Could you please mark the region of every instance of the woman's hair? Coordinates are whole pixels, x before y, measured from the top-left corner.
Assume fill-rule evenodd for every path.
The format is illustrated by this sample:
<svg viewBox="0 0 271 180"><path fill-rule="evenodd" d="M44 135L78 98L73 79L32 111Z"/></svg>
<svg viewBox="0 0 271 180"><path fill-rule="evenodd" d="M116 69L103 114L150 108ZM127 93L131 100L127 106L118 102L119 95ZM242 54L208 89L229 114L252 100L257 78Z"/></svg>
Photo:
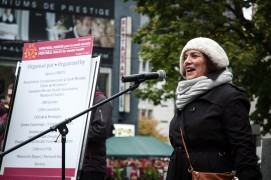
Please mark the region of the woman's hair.
<svg viewBox="0 0 271 180"><path fill-rule="evenodd" d="M211 61L209 57L203 53L202 53L204 57L206 60L208 71L208 73L212 73L217 71L220 69L217 68L217 64L216 64L212 61Z"/></svg>

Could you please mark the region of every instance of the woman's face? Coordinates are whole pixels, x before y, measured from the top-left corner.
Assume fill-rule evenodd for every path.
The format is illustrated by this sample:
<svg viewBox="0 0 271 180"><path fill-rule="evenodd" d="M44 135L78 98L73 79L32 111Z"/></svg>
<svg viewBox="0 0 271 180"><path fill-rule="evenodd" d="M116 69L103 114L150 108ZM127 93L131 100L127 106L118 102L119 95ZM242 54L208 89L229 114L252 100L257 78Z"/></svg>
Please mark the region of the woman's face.
<svg viewBox="0 0 271 180"><path fill-rule="evenodd" d="M184 53L184 56L183 69L185 72L186 79L189 80L202 76L207 75L209 70L208 69L207 63L207 59L204 55L204 54L199 51L195 50L189 50Z"/></svg>

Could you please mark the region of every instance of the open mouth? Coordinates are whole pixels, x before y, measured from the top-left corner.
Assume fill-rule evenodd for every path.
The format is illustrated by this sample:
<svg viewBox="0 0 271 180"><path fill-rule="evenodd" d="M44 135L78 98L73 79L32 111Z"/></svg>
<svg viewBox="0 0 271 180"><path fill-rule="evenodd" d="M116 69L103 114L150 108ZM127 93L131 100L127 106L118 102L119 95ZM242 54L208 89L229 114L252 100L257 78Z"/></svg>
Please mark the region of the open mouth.
<svg viewBox="0 0 271 180"><path fill-rule="evenodd" d="M195 70L194 68L188 68L187 67L186 72L191 72Z"/></svg>

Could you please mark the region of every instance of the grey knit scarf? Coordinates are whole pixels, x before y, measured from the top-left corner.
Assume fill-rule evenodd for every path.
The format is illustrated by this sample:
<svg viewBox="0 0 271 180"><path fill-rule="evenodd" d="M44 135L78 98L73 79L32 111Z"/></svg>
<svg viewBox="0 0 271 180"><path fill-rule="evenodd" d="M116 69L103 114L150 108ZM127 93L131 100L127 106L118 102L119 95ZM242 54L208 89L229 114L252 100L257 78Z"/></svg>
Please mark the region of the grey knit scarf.
<svg viewBox="0 0 271 180"><path fill-rule="evenodd" d="M181 110L189 103L200 95L204 93L213 88L222 84L228 83L232 81L232 74L228 69L224 69L222 70L217 72L209 75L207 76L201 76L197 78L189 80L180 81L177 88L176 93L177 98L176 103L177 109Z"/></svg>

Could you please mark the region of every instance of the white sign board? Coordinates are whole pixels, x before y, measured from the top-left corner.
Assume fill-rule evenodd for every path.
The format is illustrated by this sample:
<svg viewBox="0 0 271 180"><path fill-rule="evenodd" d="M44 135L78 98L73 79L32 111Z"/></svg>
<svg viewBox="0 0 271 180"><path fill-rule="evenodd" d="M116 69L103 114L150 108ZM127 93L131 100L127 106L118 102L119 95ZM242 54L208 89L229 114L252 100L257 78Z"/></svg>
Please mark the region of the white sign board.
<svg viewBox="0 0 271 180"><path fill-rule="evenodd" d="M115 137L122 137L135 136L135 125L129 124L114 124L114 129L115 129L114 131Z"/></svg>
<svg viewBox="0 0 271 180"><path fill-rule="evenodd" d="M83 37L84 38L69 39L58 41L51 41L25 44L24 49L23 60L21 64L13 107L8 132L5 143L4 151L9 149L36 135L49 129L55 125L85 110L91 106L93 101L99 64L99 58L91 59L92 52L93 36ZM20 179L20 177L33 177L37 176L52 177L60 177L62 169L62 152L61 135L58 139L59 132L52 131L33 141L4 156L1 167L1 174L8 176L17 176L16 179ZM85 127L87 127L90 115L84 114L66 125L69 131L66 137L66 145L65 170L66 176L75 179L77 174L77 169L79 166L81 149L84 141Z"/></svg>

